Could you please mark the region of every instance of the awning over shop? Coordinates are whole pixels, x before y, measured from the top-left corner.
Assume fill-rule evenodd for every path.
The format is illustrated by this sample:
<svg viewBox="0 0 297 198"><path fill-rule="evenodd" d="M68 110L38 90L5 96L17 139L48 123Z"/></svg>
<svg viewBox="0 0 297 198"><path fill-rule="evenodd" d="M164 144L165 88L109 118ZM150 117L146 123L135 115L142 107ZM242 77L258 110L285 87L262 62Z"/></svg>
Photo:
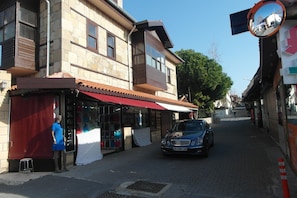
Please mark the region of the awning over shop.
<svg viewBox="0 0 297 198"><path fill-rule="evenodd" d="M162 97L151 94L146 93L134 90L129 90L104 84L99 83L81 79L76 79L76 82L80 91L83 92L99 93L105 95L115 95L120 98L127 98L138 101L149 101L152 103L159 102L167 104L171 104L187 108L187 109L182 108L183 111L189 112L191 110L196 111L198 110L198 106L188 102L176 100L175 99ZM166 110L166 107L165 109L163 108L162 110ZM160 105L157 106L161 107Z"/></svg>
<svg viewBox="0 0 297 198"><path fill-rule="evenodd" d="M125 98L113 96L96 93L81 91L81 93L82 93L98 100L109 103L113 103L118 104L132 106L146 108L160 110L165 110L167 109L153 102L145 101L141 100L137 100L128 98Z"/></svg>
<svg viewBox="0 0 297 198"><path fill-rule="evenodd" d="M169 104L158 102L156 102L157 104L163 107L168 110L178 112L190 112L193 111L188 108L183 106L176 105L170 104Z"/></svg>

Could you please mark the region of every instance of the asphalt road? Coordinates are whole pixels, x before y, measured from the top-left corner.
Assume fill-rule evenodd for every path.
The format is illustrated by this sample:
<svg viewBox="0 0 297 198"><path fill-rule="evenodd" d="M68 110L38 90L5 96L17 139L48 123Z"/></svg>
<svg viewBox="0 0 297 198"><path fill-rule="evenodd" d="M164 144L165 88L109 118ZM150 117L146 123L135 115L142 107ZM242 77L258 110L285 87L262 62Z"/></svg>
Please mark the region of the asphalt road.
<svg viewBox="0 0 297 198"><path fill-rule="evenodd" d="M208 158L191 156L162 156L158 143L143 147L135 148L131 150L107 155L103 159L84 166L74 166L70 171L62 173L27 173L18 173L20 178L34 178L24 182L12 182L8 185L0 181L0 197L13 197L72 198L81 197L90 198L117 197L121 198L146 197L181 198L187 197L212 198L216 197L223 198L254 198L270 198L283 197L283 194L278 165L278 158L284 158L278 147L270 138L265 131L258 128L252 124L248 118L236 118L222 121L218 124L212 125L215 135L215 145L210 150ZM289 188L291 197L297 197L297 178L286 162ZM1 176L2 181L9 177L9 173ZM41 175L35 179L33 174Z"/></svg>

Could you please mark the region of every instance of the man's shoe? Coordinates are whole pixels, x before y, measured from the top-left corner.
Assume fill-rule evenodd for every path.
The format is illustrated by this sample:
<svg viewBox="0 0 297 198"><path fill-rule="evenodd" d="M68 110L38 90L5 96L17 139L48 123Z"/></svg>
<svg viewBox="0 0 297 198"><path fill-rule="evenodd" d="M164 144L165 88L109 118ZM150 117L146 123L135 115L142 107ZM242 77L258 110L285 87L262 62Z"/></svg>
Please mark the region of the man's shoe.
<svg viewBox="0 0 297 198"><path fill-rule="evenodd" d="M61 173L61 170L58 169L53 172L57 173Z"/></svg>

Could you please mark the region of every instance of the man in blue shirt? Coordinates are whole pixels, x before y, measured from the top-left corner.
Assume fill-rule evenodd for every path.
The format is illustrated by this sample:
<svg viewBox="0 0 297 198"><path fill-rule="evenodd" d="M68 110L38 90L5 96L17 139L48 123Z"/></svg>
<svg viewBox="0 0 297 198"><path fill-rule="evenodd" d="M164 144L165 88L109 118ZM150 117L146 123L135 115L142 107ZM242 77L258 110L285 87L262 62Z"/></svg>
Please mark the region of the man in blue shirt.
<svg viewBox="0 0 297 198"><path fill-rule="evenodd" d="M61 126L62 115L58 115L55 119L55 121L52 126L52 134L53 142L52 146L54 163L55 167L55 172L61 172L59 166L59 159L61 159L61 164L62 170L66 171L66 156L64 152L65 148L65 138L63 134L63 129Z"/></svg>

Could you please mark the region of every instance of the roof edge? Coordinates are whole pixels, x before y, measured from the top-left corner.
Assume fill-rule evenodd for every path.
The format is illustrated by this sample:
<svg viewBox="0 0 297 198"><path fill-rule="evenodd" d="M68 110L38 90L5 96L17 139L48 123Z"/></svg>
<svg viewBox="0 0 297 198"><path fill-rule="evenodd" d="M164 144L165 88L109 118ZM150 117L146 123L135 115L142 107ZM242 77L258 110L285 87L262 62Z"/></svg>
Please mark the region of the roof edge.
<svg viewBox="0 0 297 198"><path fill-rule="evenodd" d="M140 30L144 29L145 30L155 30L156 32L163 44L166 49L171 48L173 48L173 44L170 39L168 34L162 21L160 20L148 21L150 20L144 20L135 23L137 29Z"/></svg>

